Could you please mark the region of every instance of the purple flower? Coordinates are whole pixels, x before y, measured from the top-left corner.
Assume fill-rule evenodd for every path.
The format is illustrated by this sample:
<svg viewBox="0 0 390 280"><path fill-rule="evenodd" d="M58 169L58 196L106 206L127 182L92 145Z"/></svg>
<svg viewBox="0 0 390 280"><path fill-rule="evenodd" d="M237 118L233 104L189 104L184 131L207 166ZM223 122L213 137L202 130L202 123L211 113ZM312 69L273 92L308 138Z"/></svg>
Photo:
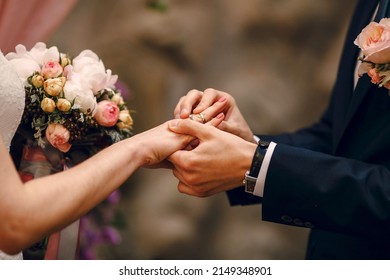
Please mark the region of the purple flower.
<svg viewBox="0 0 390 280"><path fill-rule="evenodd" d="M102 238L108 242L115 244L119 244L121 241L121 237L119 233L115 228L111 227L105 227L102 232Z"/></svg>

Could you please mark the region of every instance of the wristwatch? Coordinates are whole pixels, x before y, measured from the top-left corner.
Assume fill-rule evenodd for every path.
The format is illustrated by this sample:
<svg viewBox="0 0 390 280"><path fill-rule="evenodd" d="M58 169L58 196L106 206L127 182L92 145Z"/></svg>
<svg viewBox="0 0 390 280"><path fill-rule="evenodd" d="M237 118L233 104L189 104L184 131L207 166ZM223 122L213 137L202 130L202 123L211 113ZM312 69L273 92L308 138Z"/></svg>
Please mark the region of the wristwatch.
<svg viewBox="0 0 390 280"><path fill-rule="evenodd" d="M257 180L263 160L269 145L269 142L265 141L259 140L258 145L255 152L250 169L250 170L246 172L244 181L243 182L245 187L245 191L248 193L252 193L253 195Z"/></svg>

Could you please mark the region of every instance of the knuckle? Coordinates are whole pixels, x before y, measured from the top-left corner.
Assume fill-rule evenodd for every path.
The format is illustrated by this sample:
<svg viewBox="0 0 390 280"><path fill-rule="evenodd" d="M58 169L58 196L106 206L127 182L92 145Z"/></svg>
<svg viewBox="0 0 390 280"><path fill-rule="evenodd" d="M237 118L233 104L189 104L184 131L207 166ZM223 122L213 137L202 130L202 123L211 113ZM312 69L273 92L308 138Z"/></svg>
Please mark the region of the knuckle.
<svg viewBox="0 0 390 280"><path fill-rule="evenodd" d="M200 91L196 89L191 89L188 93L187 95L191 95L196 94Z"/></svg>
<svg viewBox="0 0 390 280"><path fill-rule="evenodd" d="M187 192L185 188L184 189L183 185L179 184L177 188L180 193L187 194Z"/></svg>
<svg viewBox="0 0 390 280"><path fill-rule="evenodd" d="M217 91L213 88L208 88L204 90L204 93L208 93L209 94L214 93Z"/></svg>
<svg viewBox="0 0 390 280"><path fill-rule="evenodd" d="M196 177L191 174L188 173L184 173L186 174L183 174L183 181L187 184L185 185L192 186L193 186L197 184L197 182Z"/></svg>
<svg viewBox="0 0 390 280"><path fill-rule="evenodd" d="M194 166L196 166L195 164L195 160L191 158L187 158L187 160L182 163L182 168L187 171L189 171L193 170Z"/></svg>

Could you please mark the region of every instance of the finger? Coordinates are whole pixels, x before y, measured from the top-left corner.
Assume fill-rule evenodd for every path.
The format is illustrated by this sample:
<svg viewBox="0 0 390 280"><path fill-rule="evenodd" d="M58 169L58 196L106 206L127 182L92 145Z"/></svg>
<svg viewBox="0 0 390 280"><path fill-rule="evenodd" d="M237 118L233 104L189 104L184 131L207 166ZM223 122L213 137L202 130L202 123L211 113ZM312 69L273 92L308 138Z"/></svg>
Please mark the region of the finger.
<svg viewBox="0 0 390 280"><path fill-rule="evenodd" d="M196 148L200 143L199 139L195 138L197 139L192 140L186 147L185 150L190 151Z"/></svg>
<svg viewBox="0 0 390 280"><path fill-rule="evenodd" d="M174 118L180 118L180 112L182 104L183 101L185 97L184 96L180 98L174 110Z"/></svg>
<svg viewBox="0 0 390 280"><path fill-rule="evenodd" d="M186 194L192 196L197 196L195 192L194 192L192 188L183 183L184 182L179 181L177 188L180 193Z"/></svg>
<svg viewBox="0 0 390 280"><path fill-rule="evenodd" d="M187 160L188 152L187 150L179 150L175 152L168 157L167 160L172 163L174 167L173 170L175 177L176 177L180 180L182 179L179 174L181 173L176 169L181 169Z"/></svg>
<svg viewBox="0 0 390 280"><path fill-rule="evenodd" d="M202 124L195 121L193 121L189 119L176 119L168 121L168 128L172 131L179 134L185 134L197 138L201 139L205 137L208 133L207 131L210 129L210 126L206 126Z"/></svg>
<svg viewBox="0 0 390 280"><path fill-rule="evenodd" d="M198 113L200 114L190 114L189 117L191 120L201 123L204 123L202 124L206 123L206 120L203 113Z"/></svg>
<svg viewBox="0 0 390 280"><path fill-rule="evenodd" d="M195 89L194 89L190 91L189 91L186 96L182 99L180 106L179 113L180 118L184 119L189 117L190 114L202 98L203 92Z"/></svg>
<svg viewBox="0 0 390 280"><path fill-rule="evenodd" d="M177 187L179 192L182 193L192 196L199 197L199 198L206 197L212 195L207 192L205 192L199 191L197 187L192 187L185 184L184 182L180 181L179 182Z"/></svg>
<svg viewBox="0 0 390 280"><path fill-rule="evenodd" d="M223 97L216 102L207 108L203 111L195 115L202 115L204 120L208 121L213 118L218 116L220 113L225 111L228 107L227 99Z"/></svg>
<svg viewBox="0 0 390 280"><path fill-rule="evenodd" d="M180 167L178 167L174 165L173 166L172 172L175 178L176 177L180 182L184 182L183 176L182 176L180 171L179 170Z"/></svg>
<svg viewBox="0 0 390 280"><path fill-rule="evenodd" d="M218 100L217 91L216 91L212 89L206 89L203 94L202 98L201 99L197 105L193 110L193 114L197 114L204 111L205 109L209 107L213 104Z"/></svg>
<svg viewBox="0 0 390 280"><path fill-rule="evenodd" d="M178 185L177 187L179 192L182 193L193 196L199 196L196 191L197 188L193 186L188 185L181 175L179 171L175 169L173 169L173 173L175 177L179 180Z"/></svg>
<svg viewBox="0 0 390 280"><path fill-rule="evenodd" d="M181 181L179 180L177 187L178 191L181 193L189 195L193 195L192 189Z"/></svg>
<svg viewBox="0 0 390 280"><path fill-rule="evenodd" d="M213 118L208 122L205 124L210 125L216 127L218 127L223 121L225 116L224 113L222 113L218 114L215 118Z"/></svg>

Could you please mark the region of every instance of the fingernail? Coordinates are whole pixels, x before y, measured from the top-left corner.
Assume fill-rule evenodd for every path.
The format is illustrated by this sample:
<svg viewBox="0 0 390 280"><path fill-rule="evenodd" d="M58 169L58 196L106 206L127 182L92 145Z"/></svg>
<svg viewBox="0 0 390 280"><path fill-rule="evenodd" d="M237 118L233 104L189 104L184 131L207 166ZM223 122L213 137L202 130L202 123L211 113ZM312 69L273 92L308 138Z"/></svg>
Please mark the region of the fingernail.
<svg viewBox="0 0 390 280"><path fill-rule="evenodd" d="M175 120L171 120L169 123L169 126L170 128L174 128L178 126L179 120L177 119L173 119Z"/></svg>
<svg viewBox="0 0 390 280"><path fill-rule="evenodd" d="M224 113L219 113L221 114L218 114L216 118L219 119L225 118L224 117Z"/></svg>
<svg viewBox="0 0 390 280"><path fill-rule="evenodd" d="M222 97L217 101L222 102L226 101L226 97Z"/></svg>
<svg viewBox="0 0 390 280"><path fill-rule="evenodd" d="M182 111L181 109L180 116L186 118L188 117L188 110L187 109L183 109Z"/></svg>

